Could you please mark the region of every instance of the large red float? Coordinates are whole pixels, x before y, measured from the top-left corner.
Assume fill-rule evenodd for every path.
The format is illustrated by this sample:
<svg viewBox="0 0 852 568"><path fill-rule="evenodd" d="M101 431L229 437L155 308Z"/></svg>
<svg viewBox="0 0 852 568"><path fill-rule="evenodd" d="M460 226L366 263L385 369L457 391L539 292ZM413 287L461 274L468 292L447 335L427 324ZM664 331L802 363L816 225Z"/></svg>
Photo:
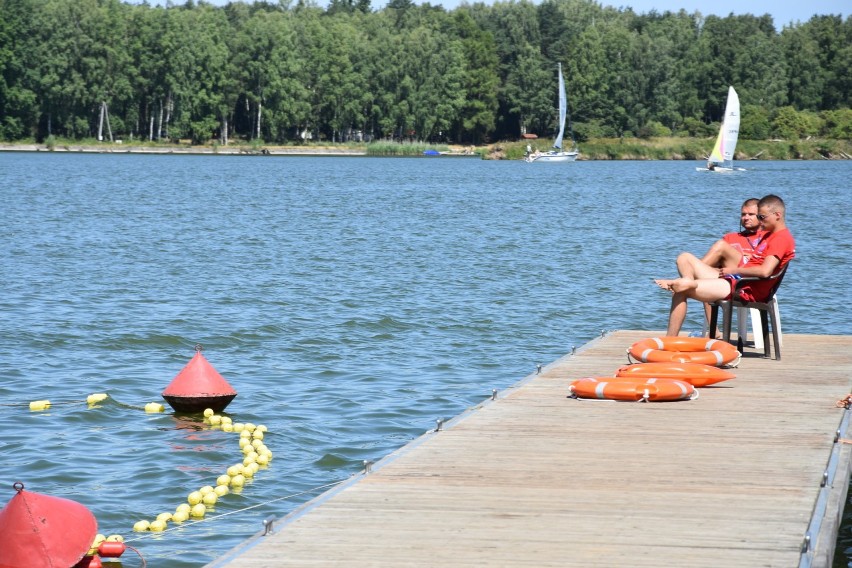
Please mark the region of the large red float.
<svg viewBox="0 0 852 568"><path fill-rule="evenodd" d="M76 565L88 552L97 533L97 523L93 514L83 505L72 500L25 491L23 483L17 482L12 486L17 492L0 512L0 534L2 538L0 549L0 568L66 568Z"/></svg>
<svg viewBox="0 0 852 568"><path fill-rule="evenodd" d="M238 394L233 388L214 368L201 353L201 346L196 344L196 354L190 361L178 374L163 392L162 396L175 411L184 412L201 412L208 408L220 413Z"/></svg>

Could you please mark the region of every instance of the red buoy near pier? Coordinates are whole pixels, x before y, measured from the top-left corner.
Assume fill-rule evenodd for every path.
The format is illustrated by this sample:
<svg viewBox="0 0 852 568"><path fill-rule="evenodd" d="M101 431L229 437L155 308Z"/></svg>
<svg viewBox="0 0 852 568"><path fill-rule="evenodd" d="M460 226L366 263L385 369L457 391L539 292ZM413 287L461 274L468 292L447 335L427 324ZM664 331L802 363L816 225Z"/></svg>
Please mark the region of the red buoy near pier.
<svg viewBox="0 0 852 568"><path fill-rule="evenodd" d="M17 492L0 512L0 534L2 538L0 549L0 568L66 568L76 565L88 552L97 533L97 523L93 514L83 505L72 500L25 491L23 483L17 482L12 486Z"/></svg>
<svg viewBox="0 0 852 568"><path fill-rule="evenodd" d="M200 345L196 345L196 354L184 368L177 375L163 392L162 396L175 411L184 412L201 412L208 408L217 412L221 411L236 397L237 393L233 388L202 355Z"/></svg>

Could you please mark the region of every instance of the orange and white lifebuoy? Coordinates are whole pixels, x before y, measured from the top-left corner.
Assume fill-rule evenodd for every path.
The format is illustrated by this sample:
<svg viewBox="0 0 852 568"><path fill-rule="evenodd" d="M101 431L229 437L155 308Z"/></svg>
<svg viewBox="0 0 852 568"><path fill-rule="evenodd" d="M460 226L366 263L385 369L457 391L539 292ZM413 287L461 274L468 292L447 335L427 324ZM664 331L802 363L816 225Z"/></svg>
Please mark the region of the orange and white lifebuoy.
<svg viewBox="0 0 852 568"><path fill-rule="evenodd" d="M636 342L628 350L628 359L632 362L671 362L684 363L688 362L705 364L719 367L724 366L736 367L739 362L741 356L736 347L724 341L704 338L667 336L651 338Z"/></svg>
<svg viewBox="0 0 852 568"><path fill-rule="evenodd" d="M697 392L691 384L680 380L655 378L605 377L575 379L569 387L570 396L575 398L596 399L604 399L624 401L672 401L693 399L697 397Z"/></svg>
<svg viewBox="0 0 852 568"><path fill-rule="evenodd" d="M615 377L654 378L665 378L681 380L687 382L696 387L703 387L735 378L735 374L715 366L696 363L660 362L652 362L627 365L617 368Z"/></svg>

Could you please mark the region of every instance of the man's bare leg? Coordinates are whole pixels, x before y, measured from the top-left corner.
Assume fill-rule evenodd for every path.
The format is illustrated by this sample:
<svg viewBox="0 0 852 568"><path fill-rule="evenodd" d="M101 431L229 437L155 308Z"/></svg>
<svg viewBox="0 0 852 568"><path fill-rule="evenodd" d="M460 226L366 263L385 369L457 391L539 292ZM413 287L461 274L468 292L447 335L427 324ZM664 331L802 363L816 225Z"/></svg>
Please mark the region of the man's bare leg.
<svg viewBox="0 0 852 568"><path fill-rule="evenodd" d="M677 258L676 263L679 274L684 278L695 280L707 278L715 278L719 277L719 268L706 264L691 253L683 252Z"/></svg>
<svg viewBox="0 0 852 568"><path fill-rule="evenodd" d="M719 268L723 267L734 268L738 266L742 258L742 253L727 242L722 239L718 239L710 248L701 260L703 263L713 267Z"/></svg>
<svg viewBox="0 0 852 568"><path fill-rule="evenodd" d="M737 249L723 239L718 239L710 248L701 261L709 266L718 267L733 268L738 267L742 259L742 253ZM704 304L706 325L709 334L711 312L711 306L708 304Z"/></svg>
<svg viewBox="0 0 852 568"><path fill-rule="evenodd" d="M676 262L680 278L676 279L656 279L655 282L660 288L670 291L680 291L685 290L688 285L683 280L696 280L702 278L711 278L718 277L719 273L718 269L705 264L691 253L683 252L677 258ZM678 282L676 286L682 290L679 290L674 287L676 282Z"/></svg>
<svg viewBox="0 0 852 568"><path fill-rule="evenodd" d="M688 296L683 292L677 292L673 294L667 331L667 336L678 336L685 320L687 313L687 300Z"/></svg>
<svg viewBox="0 0 852 568"><path fill-rule="evenodd" d="M713 278L694 280L685 277L671 280L657 280L658 285L673 292L672 302L667 332L668 336L678 336L687 315L687 299L694 299L706 303L726 298L730 293L730 284L726 279L718 278Z"/></svg>

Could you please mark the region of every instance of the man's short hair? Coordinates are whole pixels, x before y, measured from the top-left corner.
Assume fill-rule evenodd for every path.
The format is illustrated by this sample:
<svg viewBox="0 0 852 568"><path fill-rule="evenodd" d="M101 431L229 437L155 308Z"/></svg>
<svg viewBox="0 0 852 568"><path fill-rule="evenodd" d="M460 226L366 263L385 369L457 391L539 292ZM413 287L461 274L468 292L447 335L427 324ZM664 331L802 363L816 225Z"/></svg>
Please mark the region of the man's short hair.
<svg viewBox="0 0 852 568"><path fill-rule="evenodd" d="M759 200L758 207L768 207L773 210L778 210L783 214L785 211L785 205L783 200L775 194L770 194L765 196Z"/></svg>

